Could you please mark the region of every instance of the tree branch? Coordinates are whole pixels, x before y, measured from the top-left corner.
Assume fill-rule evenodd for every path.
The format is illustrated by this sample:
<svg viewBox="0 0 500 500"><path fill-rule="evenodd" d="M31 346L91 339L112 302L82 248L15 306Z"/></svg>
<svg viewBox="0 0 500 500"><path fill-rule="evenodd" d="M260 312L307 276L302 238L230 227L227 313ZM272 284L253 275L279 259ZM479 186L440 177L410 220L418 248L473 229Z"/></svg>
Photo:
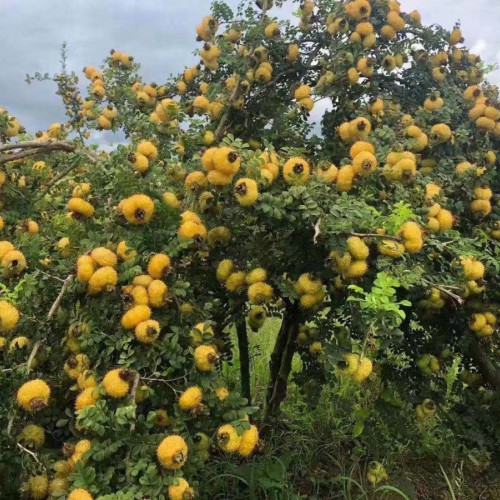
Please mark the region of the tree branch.
<svg viewBox="0 0 500 500"><path fill-rule="evenodd" d="M243 397L247 399L249 406L251 403L251 394L250 371L249 349L249 345L246 324L244 316L240 315L236 322L236 326L240 363L241 392Z"/></svg>
<svg viewBox="0 0 500 500"><path fill-rule="evenodd" d="M63 282L63 284L60 292L51 307L47 315L47 321L50 321L56 312L59 307L65 293L71 282L73 278L73 274L69 274ZM26 364L28 373L30 371L32 363L41 345L41 341L39 339L34 345Z"/></svg>
<svg viewBox="0 0 500 500"><path fill-rule="evenodd" d="M469 337L469 348L471 356L478 367L481 374L485 380L498 390L500 387L500 369L495 366L483 349L479 340L473 333Z"/></svg>
<svg viewBox="0 0 500 500"><path fill-rule="evenodd" d="M66 277L66 278L63 283L63 285L59 294L49 310L47 317L47 321L50 321L56 312L59 307L64 295L72 280L74 276L75 275L71 274Z"/></svg>
<svg viewBox="0 0 500 500"><path fill-rule="evenodd" d="M37 463L41 463L40 462L36 454L30 450L26 448L19 443L17 443L17 446L23 451L27 453L33 457Z"/></svg>
<svg viewBox="0 0 500 500"><path fill-rule="evenodd" d="M77 167L79 162L75 161L69 166L48 182L48 183L35 199L35 201L37 201L43 198L50 190L55 184L67 175L75 168Z"/></svg>
<svg viewBox="0 0 500 500"><path fill-rule="evenodd" d="M3 164L30 156L41 154L45 154L52 151L74 152L77 147L66 142L30 141L25 142L0 145L0 151L19 151L8 154L0 155L0 165Z"/></svg>

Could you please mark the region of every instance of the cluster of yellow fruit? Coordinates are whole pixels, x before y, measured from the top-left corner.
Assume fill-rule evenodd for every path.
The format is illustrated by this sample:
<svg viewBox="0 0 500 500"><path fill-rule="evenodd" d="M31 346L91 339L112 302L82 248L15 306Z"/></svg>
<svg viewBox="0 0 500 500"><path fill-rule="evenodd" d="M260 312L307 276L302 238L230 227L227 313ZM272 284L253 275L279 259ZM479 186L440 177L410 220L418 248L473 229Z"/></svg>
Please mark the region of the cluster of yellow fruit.
<svg viewBox="0 0 500 500"><path fill-rule="evenodd" d="M217 431L216 439L220 449L227 453L235 452L244 457L250 456L258 444L259 438L258 428L252 424L249 429L244 430L240 435L232 424L223 424Z"/></svg>
<svg viewBox="0 0 500 500"><path fill-rule="evenodd" d="M26 259L23 253L15 248L13 244L6 240L0 242L0 261L4 277L7 278L11 278L19 275L26 269L27 265ZM39 227L36 224L36 229Z"/></svg>
<svg viewBox="0 0 500 500"><path fill-rule="evenodd" d="M110 63L115 67L123 66L122 67L128 68L133 64L134 57L124 52L119 51L112 49L110 52Z"/></svg>
<svg viewBox="0 0 500 500"><path fill-rule="evenodd" d="M383 255L395 258L401 257L405 251L409 253L417 253L423 248L423 232L421 227L414 221L407 221L396 233L396 238L400 239L382 239L378 245L379 252ZM381 231L383 235L385 230Z"/></svg>
<svg viewBox="0 0 500 500"><path fill-rule="evenodd" d="M82 118L94 119L101 115L97 107L97 103L92 99L87 99L81 103L81 108L78 112L78 116Z"/></svg>
<svg viewBox="0 0 500 500"><path fill-rule="evenodd" d="M270 184L279 176L280 172L280 159L274 151L268 152L263 152L260 157L261 162L260 169L260 177L264 180L266 184Z"/></svg>
<svg viewBox="0 0 500 500"><path fill-rule="evenodd" d="M320 279L306 272L299 277L294 286L295 290L299 297L300 306L305 309L310 309L322 303L325 297L325 293L323 288L323 284Z"/></svg>
<svg viewBox="0 0 500 500"><path fill-rule="evenodd" d="M200 85L200 89L201 95L196 96L193 101L193 110L199 114L205 114L209 116L211 120L217 120L221 115L224 109L225 105L221 100L210 101L204 94L207 92L208 87L208 83L202 82ZM215 138L213 131L207 130L204 135L204 141L205 145L210 146L214 142Z"/></svg>
<svg viewBox="0 0 500 500"><path fill-rule="evenodd" d="M199 216L195 213L191 211L186 211L181 214L180 225L177 233L180 239L185 240L193 240L196 242L200 242L204 240L207 236L207 230L205 226Z"/></svg>
<svg viewBox="0 0 500 500"><path fill-rule="evenodd" d="M372 126L369 120L363 117L359 117L347 122L345 122L340 125L338 129L339 135L343 143L351 143L356 141L365 139L372 131Z"/></svg>
<svg viewBox="0 0 500 500"><path fill-rule="evenodd" d="M218 20L214 17L209 15L204 17L201 22L196 28L196 32L199 39L207 42L211 41L214 37L218 29L219 25Z"/></svg>
<svg viewBox="0 0 500 500"><path fill-rule="evenodd" d="M91 444L89 440L83 439L74 444L65 443L63 450L64 454L68 457L66 460L60 460L54 464L55 473L53 477L50 481L47 475L43 474L31 477L27 482L26 489L32 499L43 499L50 495L56 497L64 496L68 491L70 487L69 474L73 472L77 463L83 460L82 456L91 449ZM67 497L68 500L93 500L92 495L85 489L78 488L72 490Z"/></svg>
<svg viewBox="0 0 500 500"><path fill-rule="evenodd" d="M469 112L469 117L471 121L475 122L476 127L493 135L498 138L500 138L500 111L497 106L486 96L478 85L474 85L467 88L463 93L465 100L471 103L472 107Z"/></svg>
<svg viewBox="0 0 500 500"><path fill-rule="evenodd" d="M209 42L205 42L200 52L201 59L203 64L205 68L211 71L216 71L219 67L219 63L218 59L221 54L221 50L218 46L214 44Z"/></svg>
<svg viewBox="0 0 500 500"><path fill-rule="evenodd" d="M386 179L390 181L399 181L411 179L415 176L417 169L415 155L409 151L405 151L401 152L392 152L387 155L386 162L383 168L383 174Z"/></svg>
<svg viewBox="0 0 500 500"><path fill-rule="evenodd" d="M310 354L315 356L321 353L323 349L322 344L319 340L319 331L316 327L303 324L300 325L296 340L299 345L303 347L307 347Z"/></svg>
<svg viewBox="0 0 500 500"><path fill-rule="evenodd" d="M353 353L347 353L343 355L343 361L339 362L338 370L339 374L360 383L369 377L373 370L373 364L369 358Z"/></svg>
<svg viewBox="0 0 500 500"><path fill-rule="evenodd" d="M441 207L440 203L434 203L429 207L427 209L427 214L428 218L427 227L431 232L435 232L447 230L452 228L454 224L454 217L452 213L448 210Z"/></svg>
<svg viewBox="0 0 500 500"><path fill-rule="evenodd" d="M345 278L351 279L363 276L368 270L368 266L367 259L369 255L369 248L361 238L356 236L351 236L346 240L347 248L346 252L335 251L330 254L330 259L332 263L334 270L339 273Z"/></svg>
<svg viewBox="0 0 500 500"><path fill-rule="evenodd" d="M426 397L423 402L417 405L415 409L415 412L418 420L423 421L427 420L435 415L437 410L437 404L432 400Z"/></svg>
<svg viewBox="0 0 500 500"><path fill-rule="evenodd" d="M150 141L146 140L141 140L137 145L135 151L128 156L128 160L132 163L134 170L142 174L148 170L150 166L150 163L157 159L158 153L156 146Z"/></svg>
<svg viewBox="0 0 500 500"><path fill-rule="evenodd" d="M98 101L104 98L106 91L102 72L97 70L94 66L86 66L83 70L86 78L91 81L92 89L92 94Z"/></svg>
<svg viewBox="0 0 500 500"><path fill-rule="evenodd" d="M46 131L39 131L36 133L35 140L38 141L47 141L53 139L61 139L65 137L66 133L65 129L63 125L59 123L52 123L47 129Z"/></svg>
<svg viewBox="0 0 500 500"><path fill-rule="evenodd" d="M314 102L311 97L311 93L312 89L309 85L305 85L303 84L296 88L294 92L294 98L297 102L297 106L302 109L308 112L312 110L314 106Z"/></svg>
<svg viewBox="0 0 500 500"><path fill-rule="evenodd" d="M260 268L255 268L247 273L244 271L237 271L232 260L226 259L221 261L218 265L216 274L219 281L224 284L226 289L232 293L240 293L247 288L248 301L252 304L260 304L267 303L272 299L274 292L272 286L266 283L267 275L266 269Z"/></svg>
<svg viewBox="0 0 500 500"><path fill-rule="evenodd" d="M469 325L470 329L477 335L481 337L488 337L492 336L495 330L497 319L496 315L491 312L487 311L488 312L477 313L473 314L470 320Z"/></svg>
<svg viewBox="0 0 500 500"><path fill-rule="evenodd" d="M118 210L125 218L130 223L136 225L141 225L150 222L154 214L155 208L153 200L148 196L144 194L134 194L120 202L118 206Z"/></svg>
<svg viewBox="0 0 500 500"><path fill-rule="evenodd" d="M150 121L156 125L156 128L159 133L168 134L177 129L179 124L177 118L179 107L178 103L171 99L167 98L161 100L156 106L154 111L151 112L150 117Z"/></svg>
<svg viewBox="0 0 500 500"><path fill-rule="evenodd" d="M258 444L259 436L257 428L253 425L239 434L234 426L230 424L224 424L217 430L216 437L217 443L220 449L227 453L235 452L244 457L249 456ZM174 471L182 469L186 462L190 451L184 438L177 434L172 434L165 437L158 446L156 454L159 462L165 469ZM195 386L186 390L181 396L179 403L182 409L186 411L195 409L201 402L202 393L199 387ZM169 488L168 492L170 500L192 498L194 492L185 479L181 478ZM193 447L195 455L205 460L208 459L208 450L210 443L209 437L202 433L196 433Z"/></svg>
<svg viewBox="0 0 500 500"><path fill-rule="evenodd" d="M104 291L110 291L114 289L118 281L118 275L116 271L116 267L118 262L117 255L112 251L104 247L95 248L90 254L80 256L77 261L77 276L80 281L87 284L87 291L90 295L94 295Z"/></svg>
<svg viewBox="0 0 500 500"><path fill-rule="evenodd" d="M231 183L235 174L239 171L241 164L241 160L240 156L236 151L229 147L228 146L210 148L205 151L201 159L202 165L206 172L206 181L215 186L224 186ZM201 187L206 187L206 185Z"/></svg>
<svg viewBox="0 0 500 500"><path fill-rule="evenodd" d="M175 85L177 93L182 96L186 93L188 86L194 79L199 73L199 69L196 65L191 67L184 70L183 77Z"/></svg>
<svg viewBox="0 0 500 500"><path fill-rule="evenodd" d="M18 119L8 114L6 110L0 107L0 116L4 115L8 116L7 124L7 128L5 132L6 137L11 138L16 136L22 133L24 133L25 129L20 123Z"/></svg>
<svg viewBox="0 0 500 500"><path fill-rule="evenodd" d="M493 194L492 190L486 185L482 185L477 187L474 192L475 199L471 202L470 207L471 211L476 215L480 217L484 217L490 214L492 210L491 201Z"/></svg>
<svg viewBox="0 0 500 500"><path fill-rule="evenodd" d="M425 309L436 310L442 309L444 307L445 303L444 297L442 292L436 288L432 287L429 292L426 298L419 301L418 304L421 307Z"/></svg>
<svg viewBox="0 0 500 500"><path fill-rule="evenodd" d="M439 361L439 360L436 356L429 354L424 354L417 359L417 365L420 369L425 375L431 376L439 371L441 367Z"/></svg>
<svg viewBox="0 0 500 500"><path fill-rule="evenodd" d="M98 117L97 122L100 128L104 130L110 130L113 126L113 122L117 115L117 111L115 107L111 104L110 104L104 108L101 113Z"/></svg>
<svg viewBox="0 0 500 500"><path fill-rule="evenodd" d="M314 8L314 0L304 0L301 6L300 14L299 29L306 31L309 29L312 21Z"/></svg>
<svg viewBox="0 0 500 500"><path fill-rule="evenodd" d="M140 107L153 107L156 103L158 98L163 97L166 92L165 86L158 86L156 83L146 84L137 81L132 85L131 89L135 95L136 100Z"/></svg>

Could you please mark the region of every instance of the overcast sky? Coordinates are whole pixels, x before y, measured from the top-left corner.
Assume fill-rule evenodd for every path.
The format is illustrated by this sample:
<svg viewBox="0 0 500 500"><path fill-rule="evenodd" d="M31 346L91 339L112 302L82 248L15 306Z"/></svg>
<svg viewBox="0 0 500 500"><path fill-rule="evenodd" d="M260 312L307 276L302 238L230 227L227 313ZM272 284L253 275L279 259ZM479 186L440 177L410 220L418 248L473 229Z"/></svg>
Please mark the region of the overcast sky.
<svg viewBox="0 0 500 500"><path fill-rule="evenodd" d="M29 131L45 129L51 122L65 120L53 83L35 83L29 86L24 82L25 73L44 72L55 73L59 67L59 51L63 41L68 42L69 66L78 70L89 64L98 65L112 48L132 54L142 65L142 73L145 81L163 81L172 73L176 73L196 58L191 54L197 46L194 31L196 25L209 8L210 0L0 0L0 105L19 118ZM416 8L420 11L425 24L438 23L450 29L457 20L461 20L466 45L488 62L500 64L500 0L402 0L402 8L406 13ZM495 83L500 84L500 70L488 77ZM236 6L239 0L227 0L231 6ZM105 136L97 138L100 142L110 140Z"/></svg>

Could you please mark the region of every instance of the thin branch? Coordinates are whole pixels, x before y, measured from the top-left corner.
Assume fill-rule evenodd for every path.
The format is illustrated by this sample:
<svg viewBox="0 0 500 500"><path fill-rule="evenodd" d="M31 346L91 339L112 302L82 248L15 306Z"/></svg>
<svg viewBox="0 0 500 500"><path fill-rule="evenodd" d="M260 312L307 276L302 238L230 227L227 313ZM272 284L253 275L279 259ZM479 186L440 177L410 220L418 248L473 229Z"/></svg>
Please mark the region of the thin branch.
<svg viewBox="0 0 500 500"><path fill-rule="evenodd" d="M26 448L19 443L17 443L17 445L19 448L33 457L37 463L41 463L40 462L36 454L30 450Z"/></svg>
<svg viewBox="0 0 500 500"><path fill-rule="evenodd" d="M37 201L43 198L50 190L55 184L67 175L75 168L77 167L79 162L75 161L69 166L48 182L48 183L35 199L35 201Z"/></svg>
<svg viewBox="0 0 500 500"><path fill-rule="evenodd" d="M465 301L463 298L452 292L451 292L449 288L444 286L435 284L423 278L423 282L432 287L435 288L440 291L454 299L454 300L458 302L458 304L462 305Z"/></svg>
<svg viewBox="0 0 500 500"><path fill-rule="evenodd" d="M10 143L0 146L0 152L5 151L19 149L42 148L52 147L53 148L58 148L62 150L74 151L75 147L69 143L58 141L50 142L52 141L25 141L18 143Z"/></svg>
<svg viewBox="0 0 500 500"><path fill-rule="evenodd" d="M134 401L135 399L135 394L137 390L140 378L140 376L138 372L137 371L134 377L133 384L131 390L131 397Z"/></svg>
<svg viewBox="0 0 500 500"><path fill-rule="evenodd" d="M31 365L40 347L41 343L41 341L37 341L34 345L26 364L27 368L27 372L29 372L31 367Z"/></svg>
<svg viewBox="0 0 500 500"><path fill-rule="evenodd" d="M315 224L313 226L315 232L314 233L313 240L314 244L316 244L319 236L320 236L321 233L320 229L320 225L322 220L320 217Z"/></svg>
<svg viewBox="0 0 500 500"><path fill-rule="evenodd" d="M224 126L228 118L231 108L232 104L236 98L238 92L240 87L240 81L238 81L234 88L220 121L214 134L216 142L218 141L222 132Z"/></svg>
<svg viewBox="0 0 500 500"><path fill-rule="evenodd" d="M56 151L73 152L76 150L76 146L65 142L44 142L28 141L14 144L7 144L0 146L0 151L14 151L19 150L19 152L2 155L0 155L0 164L3 164L30 156L40 154L44 154L51 151Z"/></svg>
<svg viewBox="0 0 500 500"><path fill-rule="evenodd" d="M403 241L401 237L384 234L372 233L357 233L353 232L351 233L347 233L351 236L356 236L362 238L379 238L397 241L399 242Z"/></svg>
<svg viewBox="0 0 500 500"><path fill-rule="evenodd" d="M75 275L71 274L66 277L66 278L63 283L63 285L59 294L49 310L47 317L47 321L50 321L56 312L59 307L64 295L72 280L74 276Z"/></svg>
<svg viewBox="0 0 500 500"><path fill-rule="evenodd" d="M47 321L50 321L56 312L59 307L65 293L71 282L73 278L73 274L69 274L63 282L63 285L59 294L52 305L47 315ZM41 345L41 341L39 339L34 345L26 364L28 373L30 371L31 365Z"/></svg>

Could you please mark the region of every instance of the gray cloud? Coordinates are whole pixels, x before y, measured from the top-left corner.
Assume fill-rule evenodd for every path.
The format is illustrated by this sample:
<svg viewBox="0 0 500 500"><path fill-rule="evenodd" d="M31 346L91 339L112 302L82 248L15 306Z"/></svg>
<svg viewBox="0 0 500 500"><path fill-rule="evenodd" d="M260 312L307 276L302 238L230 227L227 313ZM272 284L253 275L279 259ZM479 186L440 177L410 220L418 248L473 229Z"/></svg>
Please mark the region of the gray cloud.
<svg viewBox="0 0 500 500"><path fill-rule="evenodd" d="M19 118L29 131L46 128L51 122L64 120L63 109L51 83L35 83L30 87L24 83L25 73L44 72L55 73L59 67L59 51L63 40L68 42L69 67L78 71L87 64L98 65L112 48L131 53L142 65L142 74L146 81L162 81L196 60L192 53L196 47L194 27L209 10L209 0L161 1L155 0L23 0L0 0L0 22L2 65L0 73L0 105ZM495 24L500 18L500 2L488 0L475 0L471 6L471 0L442 0L438 2L426 0L402 0L403 10L409 11L415 8L421 11L424 23L438 23L449 28L460 18L467 45L478 50L485 61L495 63L500 61L500 32ZM95 135L99 142L114 139L110 133ZM488 77L495 83L500 83L500 71L496 71ZM239 0L227 0L233 8Z"/></svg>

